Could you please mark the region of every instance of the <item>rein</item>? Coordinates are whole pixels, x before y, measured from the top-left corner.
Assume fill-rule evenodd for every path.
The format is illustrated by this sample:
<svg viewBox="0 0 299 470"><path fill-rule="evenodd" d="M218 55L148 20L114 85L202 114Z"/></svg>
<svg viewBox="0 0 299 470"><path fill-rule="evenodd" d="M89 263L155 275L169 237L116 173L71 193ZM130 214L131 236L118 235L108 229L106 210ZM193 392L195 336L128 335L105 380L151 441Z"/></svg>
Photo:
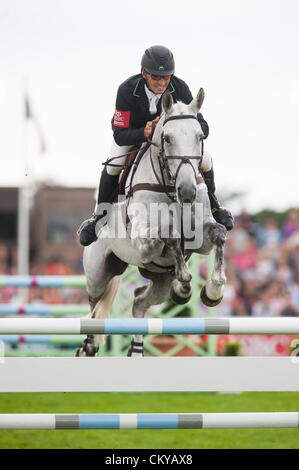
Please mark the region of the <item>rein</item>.
<svg viewBox="0 0 299 470"><path fill-rule="evenodd" d="M165 179L164 175L163 170L166 171L169 180L175 183L179 172L183 164L190 164L193 170L195 178L196 178L195 170L190 160L198 160L199 172L202 163L204 147L203 146L203 139L201 139L201 154L196 156L180 155L166 155L165 150L165 145L164 131L162 131L161 136L161 148L158 157L164 186L165 184ZM171 116L164 121L163 127L170 121L186 119L195 119L197 122L197 117L193 115L178 115L174 116ZM174 176L172 175L170 170L168 161L176 159L181 160L179 165ZM172 201L174 199L171 197Z"/></svg>
<svg viewBox="0 0 299 470"><path fill-rule="evenodd" d="M158 161L162 182L156 171L153 161L151 150L152 146L158 147L160 146L151 140L155 129L155 123L153 123L152 133L147 143L138 153L137 159L130 163L120 164L110 163L117 159L132 154L132 150L122 155L108 159L101 165L108 166L119 167L124 168L133 167L129 185L129 189L126 196L127 202L132 197L134 192L142 190L163 193L167 195L170 200L176 203L175 190L175 184L178 174L183 164L191 164L197 184L199 184L204 181L201 175L197 176L194 168L190 160L197 160L199 170L200 172L204 149L203 142L203 138L201 138L201 154L196 156L182 155L166 155L164 145L164 130L161 134L161 144L158 156ZM141 183L133 185L133 180L137 169L141 159L148 149L150 149L150 160L152 169L158 183L159 184L149 183ZM170 121L184 119L195 119L197 122L197 117L193 115L175 115L164 120L163 127ZM181 160L174 176L171 173L168 161L177 159ZM170 273L174 272L174 266L163 266L153 262L148 264L166 271ZM184 253L184 243L185 241L183 231L183 216L181 219L181 245L182 253ZM174 183L170 185L166 183L165 174L165 170L169 181ZM190 258L191 254L185 255L185 262Z"/></svg>
<svg viewBox="0 0 299 470"><path fill-rule="evenodd" d="M176 202L175 191L176 193L175 185L178 174L183 164L190 164L193 170L197 185L204 181L201 175L197 176L194 168L190 160L197 160L200 173L204 150L203 138L201 138L201 151L200 155L193 156L185 155L166 155L164 143L165 142L164 135L164 131L161 132L161 144L158 156L158 162L161 176L161 180L155 168L151 151L151 145L158 147L160 147L149 139L150 155L150 159L152 170L158 183L159 184L147 183L141 183L133 185L133 178L139 162L141 158L138 158L137 166L134 167L133 174L130 183L130 189L126 197L131 197L134 192L142 190L165 193L171 201ZM184 119L195 119L197 122L197 117L193 115L175 115L164 120L163 127L170 121ZM171 173L169 166L169 160L174 160L176 159L181 160L174 176ZM181 247L182 253L184 253L185 241L183 229L183 215L181 218ZM169 272L173 272L174 266L161 266L153 262L152 261L151 265L164 269ZM172 185L166 184L165 170L169 181L175 183ZM187 256L186 260L190 257L191 256Z"/></svg>
<svg viewBox="0 0 299 470"><path fill-rule="evenodd" d="M111 163L117 159L131 154L132 150L124 154L106 160L102 165L107 167L108 166L126 168L133 167L132 174L130 179L129 190L126 197L130 198L134 192L141 190L145 190L165 193L174 203L176 199L174 195L175 191L175 182L182 165L185 164L191 164L195 177L196 176L195 170L190 160L198 160L198 166L200 171L204 150L203 137L201 140L201 154L196 156L189 156L185 155L181 156L177 155L166 155L164 145L164 132L161 133L161 147L158 156L158 160L161 178L158 175L154 166L151 151L151 146L160 147L156 143L151 140L155 129L155 125L153 122L153 127L152 134L146 145L139 151L137 160L130 163L119 164ZM150 160L152 169L158 183L158 184L141 183L133 186L133 182L134 176L140 161L143 156L150 147ZM197 117L193 115L177 115L168 117L163 124L163 128L169 121L185 119L195 119L197 122ZM169 167L168 160L174 160L176 159L182 160L181 161L174 176L172 175ZM170 185L166 183L165 175L165 171L170 182L174 182L174 184ZM202 177L196 177L198 184L202 181Z"/></svg>
<svg viewBox="0 0 299 470"><path fill-rule="evenodd" d="M142 183L132 186L133 176L132 174L130 189L128 194L129 198L135 191L146 190L165 193L171 201L176 202L175 192L175 184L178 174L183 164L190 164L192 168L198 184L202 181L202 177L196 177L195 170L190 160L197 160L199 171L200 171L204 150L203 137L201 140L201 154L196 156L178 155L166 155L164 143L165 142L164 135L164 131L161 132L161 142L160 151L158 155L158 161L161 178L159 176L155 168L150 147L150 159L152 170L158 183L156 184ZM197 122L197 117L193 115L177 115L175 116L171 116L164 121L163 128L169 121L185 119L195 119ZM171 173L168 161L177 159L181 160L174 176ZM165 176L165 171L169 181L174 184L167 184ZM149 140L149 144L159 147L159 145ZM135 166L134 170L136 170Z"/></svg>

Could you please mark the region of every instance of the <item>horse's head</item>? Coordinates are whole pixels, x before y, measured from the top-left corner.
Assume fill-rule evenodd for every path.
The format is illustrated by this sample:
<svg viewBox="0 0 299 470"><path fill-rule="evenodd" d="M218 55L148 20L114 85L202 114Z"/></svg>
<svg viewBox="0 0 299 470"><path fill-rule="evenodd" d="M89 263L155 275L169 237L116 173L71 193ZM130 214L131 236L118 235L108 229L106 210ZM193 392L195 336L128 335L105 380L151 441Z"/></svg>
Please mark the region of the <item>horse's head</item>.
<svg viewBox="0 0 299 470"><path fill-rule="evenodd" d="M172 97L170 93L164 93L162 103L162 115L157 127L159 137L160 155L160 165L165 177L165 181L169 184L175 185L177 199L180 204L189 203L193 203L196 197L197 183L197 178L200 171L199 169L202 157L203 145L203 132L197 118L197 114L201 107L204 97L204 92L201 88L198 95L189 105L179 102L174 104Z"/></svg>

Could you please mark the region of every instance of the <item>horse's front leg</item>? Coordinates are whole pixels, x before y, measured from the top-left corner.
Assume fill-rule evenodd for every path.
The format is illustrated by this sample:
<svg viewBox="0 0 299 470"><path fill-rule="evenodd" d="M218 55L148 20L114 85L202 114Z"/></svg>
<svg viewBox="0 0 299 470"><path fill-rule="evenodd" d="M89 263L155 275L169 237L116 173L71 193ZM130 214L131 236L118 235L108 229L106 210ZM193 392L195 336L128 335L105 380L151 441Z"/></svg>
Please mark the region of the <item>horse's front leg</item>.
<svg viewBox="0 0 299 470"><path fill-rule="evenodd" d="M218 305L221 301L223 297L225 282L226 284L226 279L224 267L224 248L227 230L223 225L217 223L213 223L207 225L205 232L215 250L215 260L214 267L211 278L206 283L201 292L201 299L204 304L211 307Z"/></svg>
<svg viewBox="0 0 299 470"><path fill-rule="evenodd" d="M165 244L174 260L175 274L175 278L172 283L172 286L170 296L172 300L176 303L182 304L186 303L190 300L192 293L192 287L191 282L192 276L184 257L181 247L181 239L177 237L178 238L173 238L163 239L164 243Z"/></svg>
<svg viewBox="0 0 299 470"><path fill-rule="evenodd" d="M169 296L171 286L174 276L171 274L160 274L156 273L151 276L152 280L146 285L137 288L134 293L135 297L133 306L132 315L135 318L143 318L145 315L147 310L153 305L158 305L164 302ZM143 335L134 335L128 352L127 356L132 357L143 357Z"/></svg>

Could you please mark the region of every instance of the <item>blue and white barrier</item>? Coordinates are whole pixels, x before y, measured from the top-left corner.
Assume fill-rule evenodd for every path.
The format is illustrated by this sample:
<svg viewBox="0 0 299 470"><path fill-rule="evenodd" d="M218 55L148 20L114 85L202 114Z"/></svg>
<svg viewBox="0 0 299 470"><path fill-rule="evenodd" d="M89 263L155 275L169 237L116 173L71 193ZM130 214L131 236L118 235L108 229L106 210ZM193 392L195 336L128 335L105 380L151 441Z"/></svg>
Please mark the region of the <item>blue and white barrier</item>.
<svg viewBox="0 0 299 470"><path fill-rule="evenodd" d="M35 304L18 305L12 304L0 304L0 315L25 315L53 316L80 315L87 315L90 311L90 306L87 304L47 304L37 303Z"/></svg>
<svg viewBox="0 0 299 470"><path fill-rule="evenodd" d="M81 288L85 287L86 281L85 276L77 275L12 275L0 275L0 287L5 287L9 286L14 287L39 287L43 288L50 287L74 287Z"/></svg>
<svg viewBox="0 0 299 470"><path fill-rule="evenodd" d="M153 414L0 414L0 429L76 429L80 430L93 429L187 429L207 429L240 428L299 428L299 412L269 412L267 413L195 413L189 414L185 413Z"/></svg>
<svg viewBox="0 0 299 470"><path fill-rule="evenodd" d="M84 335L43 335L36 334L32 335L0 335L0 341L5 344L9 344L14 346L25 343L26 344L42 344L50 346L59 346L63 345L68 346L77 346L81 345L85 337Z"/></svg>
<svg viewBox="0 0 299 470"><path fill-rule="evenodd" d="M0 318L0 334L156 334L196 334L200 335L205 334L236 334L240 335L257 334L269 335L276 334L285 334L294 335L299 334L299 317L249 318L182 318L160 319L104 319L72 318L47 319L33 318Z"/></svg>

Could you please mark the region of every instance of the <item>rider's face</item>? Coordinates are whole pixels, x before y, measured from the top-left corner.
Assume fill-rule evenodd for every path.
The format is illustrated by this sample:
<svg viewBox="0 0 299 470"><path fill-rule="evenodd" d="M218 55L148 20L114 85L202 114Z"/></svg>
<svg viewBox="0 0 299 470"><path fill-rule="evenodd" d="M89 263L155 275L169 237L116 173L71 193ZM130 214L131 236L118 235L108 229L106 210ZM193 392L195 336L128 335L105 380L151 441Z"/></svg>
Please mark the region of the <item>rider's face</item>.
<svg viewBox="0 0 299 470"><path fill-rule="evenodd" d="M159 80L155 79L152 78L150 74L146 73L143 69L142 74L143 78L146 80L148 88L154 93L157 94L163 94L166 90L170 81L171 77L171 76L164 77L160 77L160 79Z"/></svg>

